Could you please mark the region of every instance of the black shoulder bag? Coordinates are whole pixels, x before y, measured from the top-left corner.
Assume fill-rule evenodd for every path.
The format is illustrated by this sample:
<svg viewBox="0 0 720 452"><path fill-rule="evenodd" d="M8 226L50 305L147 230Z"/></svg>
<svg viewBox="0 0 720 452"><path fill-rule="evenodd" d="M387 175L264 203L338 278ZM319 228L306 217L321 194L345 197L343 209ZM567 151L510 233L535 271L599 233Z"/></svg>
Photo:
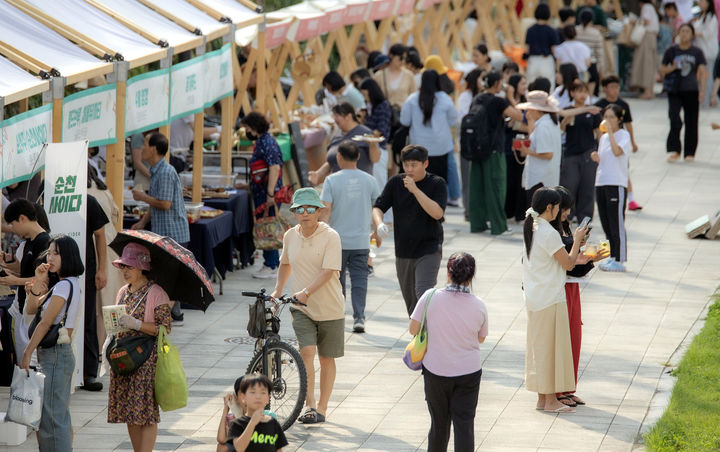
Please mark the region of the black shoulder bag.
<svg viewBox="0 0 720 452"><path fill-rule="evenodd" d="M147 361L156 345L156 337L142 333L143 334L131 336L119 339L114 335L106 350L106 357L113 372L119 375L126 376L132 374L137 370ZM141 298L131 312L131 316L142 301Z"/></svg>
<svg viewBox="0 0 720 452"><path fill-rule="evenodd" d="M46 334L40 342L38 347L49 348L56 345L59 337L59 329L65 326L69 308L73 295L73 291L74 289L72 284L69 280L70 286L70 292L65 307L65 313L61 322L57 324L52 324ZM39 307L35 316L28 329L28 334L31 339L37 326L41 320L42 314L42 308L52 296L52 294L50 294L43 303L43 305Z"/></svg>

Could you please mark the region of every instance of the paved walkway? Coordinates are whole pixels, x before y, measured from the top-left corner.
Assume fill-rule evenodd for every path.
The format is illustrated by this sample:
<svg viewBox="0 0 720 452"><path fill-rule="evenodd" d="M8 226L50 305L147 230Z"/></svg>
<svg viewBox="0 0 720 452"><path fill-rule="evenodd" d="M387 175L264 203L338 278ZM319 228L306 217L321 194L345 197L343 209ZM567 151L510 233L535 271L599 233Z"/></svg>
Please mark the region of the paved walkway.
<svg viewBox="0 0 720 452"><path fill-rule="evenodd" d="M523 388L526 316L521 297L521 234L493 238L488 233L471 235L459 209L448 209L444 255L460 250L470 251L478 261L478 273L472 289L487 302L491 333L482 347L485 362L475 425L477 450L518 451L555 450L578 451L631 451L661 376L672 355L706 307L708 297L720 282L720 241L686 240L683 225L699 216L720 209L720 153L715 150L717 139L709 129L710 113L701 114L701 144L696 163L668 165L664 160L664 142L667 126L665 100L631 102L640 152L632 157L632 177L643 212L628 214L629 260L627 274L592 273L582 290L584 332L578 392L589 404L572 415L552 415L534 411L535 395ZM351 315L346 322L346 356L338 361L337 383L331 399L328 423L308 428L297 424L289 430L290 450L344 451L349 450L408 451L425 450L429 422L420 374L407 370L399 358L409 338L406 314L396 281L391 249L381 248L369 289L367 335L350 334ZM239 296L241 290L259 289L261 282L250 278L250 270L231 273L224 285L225 294L204 313L187 310L185 326L174 329L171 339L179 346L190 384L189 407L162 415L157 450L214 451L222 396L246 367L253 347L236 338L246 338L247 302ZM132 450L124 426L105 423L107 394L77 391L71 402L76 451ZM37 450L33 435L23 446L4 448L0 451ZM0 388L0 407L6 406L8 388ZM291 323L285 318L281 333L292 335ZM438 281L446 280L443 270ZM598 223L595 234L602 234Z"/></svg>

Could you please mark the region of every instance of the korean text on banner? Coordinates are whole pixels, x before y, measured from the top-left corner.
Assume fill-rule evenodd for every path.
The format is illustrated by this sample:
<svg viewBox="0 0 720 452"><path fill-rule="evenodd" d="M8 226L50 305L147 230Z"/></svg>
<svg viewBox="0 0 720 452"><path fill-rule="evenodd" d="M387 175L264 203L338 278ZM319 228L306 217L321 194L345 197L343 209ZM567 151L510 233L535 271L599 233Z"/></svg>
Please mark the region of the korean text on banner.
<svg viewBox="0 0 720 452"><path fill-rule="evenodd" d="M225 44L222 48L206 54L205 100L205 108L209 107L222 98L232 95L234 89L233 80L231 44Z"/></svg>
<svg viewBox="0 0 720 452"><path fill-rule="evenodd" d="M85 90L65 97L63 103L63 113L62 142L70 142L88 139L91 146L99 146L116 142L116 83L102 86Z"/></svg>
<svg viewBox="0 0 720 452"><path fill-rule="evenodd" d="M43 152L43 145L52 139L52 104L43 106L15 116L4 121L0 122L0 156L2 160L0 187L4 187L14 183L29 179L37 172L44 168L45 160Z"/></svg>
<svg viewBox="0 0 720 452"><path fill-rule="evenodd" d="M52 233L68 235L75 240L77 244L84 262L86 245L87 189L87 158L88 142L83 140L78 142L58 143L47 144L46 153L45 184L44 193L44 204ZM78 385L83 385L83 370L84 322L84 309L79 309L76 327L73 332L73 347L75 352L76 362L73 381ZM78 278L81 292L79 299L84 301L84 274Z"/></svg>
<svg viewBox="0 0 720 452"><path fill-rule="evenodd" d="M170 121L190 114L198 113L203 110L205 99L206 68L205 63L205 55L186 61L172 66L171 73L170 95L171 99L170 104Z"/></svg>
<svg viewBox="0 0 720 452"><path fill-rule="evenodd" d="M169 121L169 103L170 81L168 69L161 69L130 78L127 83L126 96L125 135L129 136L147 130L166 125Z"/></svg>

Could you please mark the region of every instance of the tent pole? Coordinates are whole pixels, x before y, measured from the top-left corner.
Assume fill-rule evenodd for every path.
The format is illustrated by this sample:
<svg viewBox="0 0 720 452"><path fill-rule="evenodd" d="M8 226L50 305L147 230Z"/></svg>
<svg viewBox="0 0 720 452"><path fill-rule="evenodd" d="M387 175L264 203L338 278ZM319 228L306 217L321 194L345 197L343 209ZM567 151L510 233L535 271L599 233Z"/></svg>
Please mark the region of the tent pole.
<svg viewBox="0 0 720 452"><path fill-rule="evenodd" d="M193 151L192 192L192 203L200 203L202 199L203 154L204 109L194 115L194 128ZM196 51L196 57L206 54L205 36L203 38L203 45L195 49Z"/></svg>
<svg viewBox="0 0 720 452"><path fill-rule="evenodd" d="M53 107L52 120L52 142L57 143L62 142L62 128L63 118L62 111L64 92L66 81L65 77L53 77L51 80L51 87Z"/></svg>
<svg viewBox="0 0 720 452"><path fill-rule="evenodd" d="M160 69L171 69L174 51L172 47L167 48L167 57L160 60ZM170 126L170 121L168 121L168 124L159 127L158 131L168 139L168 142L170 142L170 135L171 131ZM169 161L170 152L166 153L166 159ZM170 78L172 77L171 70L170 72Z"/></svg>
<svg viewBox="0 0 720 452"><path fill-rule="evenodd" d="M117 139L116 143L107 146L106 175L107 186L117 206L122 213L123 209L123 201L125 161L125 119L126 97L126 85L128 77L129 67L129 62L125 61L116 61L114 64L114 71L108 75L108 81L116 83L116 135ZM122 230L122 215L115 224L116 230Z"/></svg>
<svg viewBox="0 0 720 452"><path fill-rule="evenodd" d="M232 95L225 97L220 101L221 105L221 125L222 127L220 139L221 167L221 174L229 175L232 171L232 161L231 157L232 147L232 132L234 127L233 108L233 96ZM231 44L231 58L236 58L234 38L235 34L235 25L231 25L229 33L223 37L223 42Z"/></svg>
<svg viewBox="0 0 720 452"><path fill-rule="evenodd" d="M264 116L267 112L266 105L266 101L265 97L266 93L266 72L265 49L265 44L266 22L264 21L258 25L257 48L256 50L258 55L256 63L257 72L256 81L257 79L256 86L255 110L261 112Z"/></svg>
<svg viewBox="0 0 720 452"><path fill-rule="evenodd" d="M0 96L0 124L4 119L4 114L5 98L2 96Z"/></svg>

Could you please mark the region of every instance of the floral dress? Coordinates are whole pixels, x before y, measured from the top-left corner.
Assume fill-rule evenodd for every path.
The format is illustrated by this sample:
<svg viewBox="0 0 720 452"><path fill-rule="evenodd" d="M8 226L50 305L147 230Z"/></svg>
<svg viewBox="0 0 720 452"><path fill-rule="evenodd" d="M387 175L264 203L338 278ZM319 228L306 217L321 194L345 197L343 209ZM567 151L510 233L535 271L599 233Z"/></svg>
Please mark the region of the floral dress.
<svg viewBox="0 0 720 452"><path fill-rule="evenodd" d="M157 360L157 352L154 348L149 358L136 372L126 376L117 375L111 370L108 409L108 423L125 423L133 425L148 425L160 423L159 409L154 394L154 382ZM144 321L148 293L153 285L152 281L148 283L133 293L124 288L120 304L125 304L127 313L140 320ZM171 308L169 304L161 304L154 309L155 324L164 326L169 334L172 321L170 312ZM116 334L118 339L145 334L138 331L132 330Z"/></svg>

